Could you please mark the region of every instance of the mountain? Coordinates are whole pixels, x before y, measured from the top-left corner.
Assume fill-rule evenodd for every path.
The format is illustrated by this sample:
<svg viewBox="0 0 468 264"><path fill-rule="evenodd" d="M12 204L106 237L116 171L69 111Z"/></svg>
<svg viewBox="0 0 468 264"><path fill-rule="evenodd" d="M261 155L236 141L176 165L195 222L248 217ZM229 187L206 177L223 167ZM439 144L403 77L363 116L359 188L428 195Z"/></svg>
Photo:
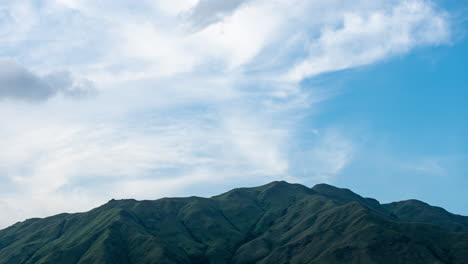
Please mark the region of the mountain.
<svg viewBox="0 0 468 264"><path fill-rule="evenodd" d="M42 219L30 219L0 231L0 263L113 263L311 263L405 263L420 264L436 263L457 264L468 263L468 217L451 214L441 208L433 207L422 202L412 200L382 205L376 200L362 197L349 190L322 184L310 188L297 184L282 182L273 182L267 185L251 188L239 188L211 198L190 197L186 198L165 198L153 201L113 200L86 213L62 214Z"/></svg>

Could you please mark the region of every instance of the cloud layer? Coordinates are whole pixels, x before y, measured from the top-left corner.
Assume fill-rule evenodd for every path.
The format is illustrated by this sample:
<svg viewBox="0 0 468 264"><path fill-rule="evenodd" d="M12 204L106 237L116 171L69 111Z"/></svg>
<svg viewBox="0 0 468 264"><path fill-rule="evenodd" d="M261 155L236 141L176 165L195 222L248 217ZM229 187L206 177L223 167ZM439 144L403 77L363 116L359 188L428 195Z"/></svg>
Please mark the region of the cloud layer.
<svg viewBox="0 0 468 264"><path fill-rule="evenodd" d="M297 153L306 153L300 159L309 178L331 181L350 163L357 146L339 129L320 128L313 134L297 137L314 125L301 126L303 119L320 113L320 104L338 92L304 85L303 81L323 73L363 66L406 53L419 46L444 44L451 39L448 16L428 1L418 0L386 1L382 0L345 2L336 0L273 0L228 1L196 0L127 1L51 0L46 1L2 1L0 8L0 57L15 58L0 60L0 118L7 126L0 127L0 176L9 192L0 193L0 207L10 218L1 219L0 226L32 216L43 216L63 211L86 210L111 198L138 198L154 199L162 196L190 194L210 195L233 186L258 184L275 179L305 180L292 166ZM84 100L66 100L66 97L77 98L88 97L98 91L100 96ZM17 101L44 102L40 104L22 104ZM35 208L23 212L16 208Z"/></svg>

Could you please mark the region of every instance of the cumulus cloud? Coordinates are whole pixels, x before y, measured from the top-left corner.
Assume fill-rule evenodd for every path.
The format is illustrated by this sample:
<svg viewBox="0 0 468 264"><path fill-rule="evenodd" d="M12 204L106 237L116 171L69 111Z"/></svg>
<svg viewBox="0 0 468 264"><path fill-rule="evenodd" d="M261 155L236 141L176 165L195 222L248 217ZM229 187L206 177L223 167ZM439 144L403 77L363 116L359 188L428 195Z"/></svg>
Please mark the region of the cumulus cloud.
<svg viewBox="0 0 468 264"><path fill-rule="evenodd" d="M83 98L95 93L95 89L93 83L87 79L80 80L73 78L70 72L65 71L61 72L55 72L44 76L40 76L32 72L15 62L8 60L0 60L0 99L5 99L18 100L30 102L39 102L44 101L58 94L62 94L67 97L78 99L79 98Z"/></svg>

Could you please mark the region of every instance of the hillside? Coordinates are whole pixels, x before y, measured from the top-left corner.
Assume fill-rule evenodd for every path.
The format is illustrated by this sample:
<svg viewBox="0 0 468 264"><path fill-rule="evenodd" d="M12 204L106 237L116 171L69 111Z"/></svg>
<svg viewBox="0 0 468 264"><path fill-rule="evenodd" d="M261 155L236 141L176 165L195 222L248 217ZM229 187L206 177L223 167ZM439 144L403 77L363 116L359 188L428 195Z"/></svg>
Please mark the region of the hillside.
<svg viewBox="0 0 468 264"><path fill-rule="evenodd" d="M165 198L153 201L113 200L86 213L62 214L42 219L30 219L0 231L0 263L202 263L406 263L419 264L436 263L457 264L468 263L468 217L453 215L442 209L413 200L381 205L377 200L362 197L349 190L322 184L310 188L297 184L282 182L274 182L256 188L239 188L211 198L190 197L186 198Z"/></svg>

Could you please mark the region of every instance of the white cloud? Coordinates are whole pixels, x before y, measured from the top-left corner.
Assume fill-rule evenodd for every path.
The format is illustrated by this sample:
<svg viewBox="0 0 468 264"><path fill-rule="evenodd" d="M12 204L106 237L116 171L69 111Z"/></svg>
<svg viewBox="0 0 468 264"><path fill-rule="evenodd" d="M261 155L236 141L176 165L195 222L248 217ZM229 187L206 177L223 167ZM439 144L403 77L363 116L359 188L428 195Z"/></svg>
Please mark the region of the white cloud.
<svg viewBox="0 0 468 264"><path fill-rule="evenodd" d="M323 28L318 40L311 42L308 48L308 57L290 70L287 75L288 79L300 81L304 78L326 72L341 70L369 64L386 58L390 56L404 53L416 46L432 44L439 44L447 41L449 36L449 27L443 14L437 13L427 1L403 1L389 9L377 10L368 13L344 12L343 17L343 25L336 28Z"/></svg>
<svg viewBox="0 0 468 264"><path fill-rule="evenodd" d="M12 3L3 9L8 22L4 24L3 42L13 54L21 54L20 62L31 67L35 70L44 69L54 70L66 63L70 70L79 74L88 74L90 79L99 82L124 76L138 79L174 75L187 72L214 71L218 74L241 73L260 70L259 74L269 78L281 76L287 80L296 81L325 72L345 69L368 64L408 51L417 46L439 44L447 40L450 33L446 15L434 7L428 0L382 1L360 1L346 4L341 1L304 0L286 1L281 0L269 1L230 1L220 5L207 0L199 1L188 0L175 4L164 1L142 1L137 4L121 1L58 0L48 1L37 9L30 2ZM188 28L185 14L203 12L204 17L215 17L195 32ZM35 45L29 45L30 53L19 52L16 48L27 41Z"/></svg>
<svg viewBox="0 0 468 264"><path fill-rule="evenodd" d="M189 185L218 182L245 181L252 178L269 180L287 174L288 160L282 148L288 138L287 129L283 124L263 123L266 117L256 120L252 117L231 113L220 114L216 111L192 110L182 113L170 113L170 111L158 111L129 117L122 121L93 119L88 116L71 118L65 111L61 116L50 119L42 117L61 104L54 106L53 101L42 109L25 105L19 110L13 105L0 115L10 127L0 129L0 168L1 173L10 180L7 188L16 190L14 194L8 193L1 194L0 198L13 210L16 198L18 208L23 201L22 197L35 197L30 203L35 208L43 208L39 214L37 210L30 211L30 215L39 216L66 211L82 210L87 206L94 206L110 198L128 198L153 199L168 195L176 195ZM82 204L68 204L55 202L47 203L47 199L66 198L68 194L73 195L69 199L78 199L83 196ZM25 214L21 211L8 215L9 221L21 220ZM89 107L94 108L93 104L100 104L99 100L90 100ZM96 197L95 202L89 201L90 197ZM35 109L34 113L24 109Z"/></svg>

